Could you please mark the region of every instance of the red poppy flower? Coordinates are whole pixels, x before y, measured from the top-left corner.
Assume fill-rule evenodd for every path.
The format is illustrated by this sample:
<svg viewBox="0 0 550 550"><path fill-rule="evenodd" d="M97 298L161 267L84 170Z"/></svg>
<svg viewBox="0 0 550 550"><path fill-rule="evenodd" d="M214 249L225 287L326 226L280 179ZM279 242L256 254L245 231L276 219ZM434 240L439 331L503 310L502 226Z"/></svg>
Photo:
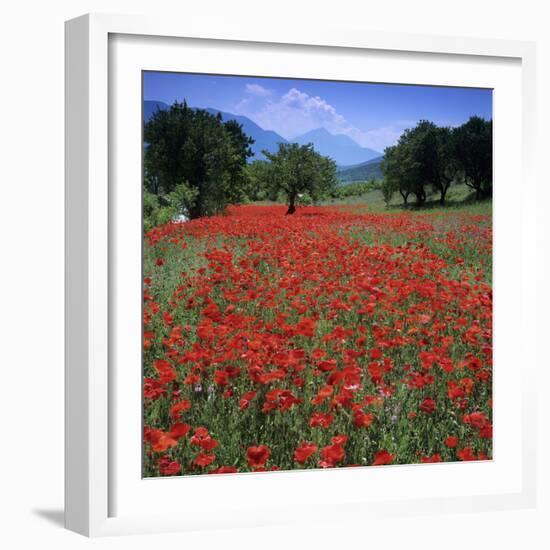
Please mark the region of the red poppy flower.
<svg viewBox="0 0 550 550"><path fill-rule="evenodd" d="M480 438L485 439L492 439L493 435L493 430L492 426L489 424L480 428L479 433Z"/></svg>
<svg viewBox="0 0 550 550"><path fill-rule="evenodd" d="M143 392L144 398L148 399L155 400L166 394L167 392L166 388L162 385L160 381L152 378L145 378L143 385Z"/></svg>
<svg viewBox="0 0 550 550"><path fill-rule="evenodd" d="M321 359L321 358L325 356L326 352L324 350L317 348L311 352L311 353L310 357L315 360Z"/></svg>
<svg viewBox="0 0 550 550"><path fill-rule="evenodd" d="M191 437L190 442L192 445L199 446L205 450L212 450L219 445L219 441L211 437L207 429L203 427L196 428L193 436Z"/></svg>
<svg viewBox="0 0 550 550"><path fill-rule="evenodd" d="M176 461L164 462L159 462L159 471L161 475L167 476L176 475L180 473L182 468L180 464Z"/></svg>
<svg viewBox="0 0 550 550"><path fill-rule="evenodd" d="M421 458L421 462L424 463L437 463L442 461L442 457L439 454L435 454L430 457L426 456L422 456Z"/></svg>
<svg viewBox="0 0 550 550"><path fill-rule="evenodd" d="M391 464L395 459L394 455L390 454L385 448L381 450L377 451L374 457L372 464L374 466Z"/></svg>
<svg viewBox="0 0 550 550"><path fill-rule="evenodd" d="M445 441L445 445L450 448L453 448L457 447L459 440L459 438L455 436L448 436Z"/></svg>
<svg viewBox="0 0 550 550"><path fill-rule="evenodd" d="M318 446L314 443L302 442L300 446L296 450L294 454L294 460L300 464L304 464L312 454L318 451Z"/></svg>
<svg viewBox="0 0 550 550"><path fill-rule="evenodd" d="M183 423L176 423L174 424L173 424L169 433L169 436L175 439L177 439L185 436L190 431L191 427L189 424Z"/></svg>
<svg viewBox="0 0 550 550"><path fill-rule="evenodd" d="M229 380L229 376L228 372L219 370L216 370L214 374L214 381L217 385L224 386L228 384Z"/></svg>
<svg viewBox="0 0 550 550"><path fill-rule="evenodd" d="M250 466L256 468L262 467L267 461L270 455L270 449L265 445L258 446L253 446L248 448L246 455L247 460Z"/></svg>
<svg viewBox="0 0 550 550"><path fill-rule="evenodd" d="M230 466L221 466L220 468L214 469L208 471L208 474L223 474L236 473L238 472L237 468Z"/></svg>
<svg viewBox="0 0 550 550"><path fill-rule="evenodd" d="M466 447L457 451L457 455L461 461L472 461L477 460L477 457L473 454L472 449L471 447Z"/></svg>
<svg viewBox="0 0 550 550"><path fill-rule="evenodd" d="M173 405L170 409L170 417L173 419L179 419L181 415L182 412L190 409L191 408L191 404L189 400L183 400Z"/></svg>
<svg viewBox="0 0 550 550"><path fill-rule="evenodd" d="M347 435L338 435L331 438L331 442L336 445L345 445L349 438Z"/></svg>
<svg viewBox="0 0 550 550"><path fill-rule="evenodd" d="M431 414L435 411L436 405L435 401L433 399L429 398L425 398L422 402L420 406L420 409L427 414Z"/></svg>
<svg viewBox="0 0 550 550"><path fill-rule="evenodd" d="M369 413L365 413L359 409L354 412L354 426L359 428L360 427L368 427L373 423L374 419L374 415Z"/></svg>
<svg viewBox="0 0 550 550"><path fill-rule="evenodd" d="M336 443L329 446L324 447L321 451L323 467L334 467L337 463L342 462L345 458L345 450L341 444Z"/></svg>
<svg viewBox="0 0 550 550"><path fill-rule="evenodd" d="M152 445L152 450L156 452L163 452L177 445L177 440L172 437L168 434L161 434Z"/></svg>
<svg viewBox="0 0 550 550"><path fill-rule="evenodd" d="M176 379L176 372L168 361L161 359L154 361L154 366L158 373L161 384L166 384Z"/></svg>
<svg viewBox="0 0 550 550"><path fill-rule="evenodd" d="M474 413L463 415L463 423L469 424L475 428L480 429L486 426L489 422L487 418L483 412L472 412Z"/></svg>
<svg viewBox="0 0 550 550"><path fill-rule="evenodd" d="M239 401L239 407L241 411L247 409L251 400L256 396L257 392L254 390L247 392L243 395Z"/></svg>
<svg viewBox="0 0 550 550"><path fill-rule="evenodd" d="M331 424L333 420L333 415L321 413L313 413L310 419L309 423L311 427L317 427L328 428Z"/></svg>
<svg viewBox="0 0 550 550"><path fill-rule="evenodd" d="M203 467L210 465L211 463L215 461L216 457L214 454L210 454L202 453L202 452L197 454L193 461L196 465Z"/></svg>

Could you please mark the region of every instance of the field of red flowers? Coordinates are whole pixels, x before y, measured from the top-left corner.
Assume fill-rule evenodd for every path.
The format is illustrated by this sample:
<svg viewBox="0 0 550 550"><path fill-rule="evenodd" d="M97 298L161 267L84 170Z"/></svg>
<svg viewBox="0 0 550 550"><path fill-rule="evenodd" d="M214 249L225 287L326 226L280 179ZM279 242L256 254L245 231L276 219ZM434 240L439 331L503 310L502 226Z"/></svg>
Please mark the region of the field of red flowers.
<svg viewBox="0 0 550 550"><path fill-rule="evenodd" d="M144 246L144 382L144 477L160 476L480 460L492 458L492 238L491 217L453 210L431 214L366 214L356 207L303 207L293 216L284 216L284 206L233 206L226 215L155 227L146 234Z"/></svg>

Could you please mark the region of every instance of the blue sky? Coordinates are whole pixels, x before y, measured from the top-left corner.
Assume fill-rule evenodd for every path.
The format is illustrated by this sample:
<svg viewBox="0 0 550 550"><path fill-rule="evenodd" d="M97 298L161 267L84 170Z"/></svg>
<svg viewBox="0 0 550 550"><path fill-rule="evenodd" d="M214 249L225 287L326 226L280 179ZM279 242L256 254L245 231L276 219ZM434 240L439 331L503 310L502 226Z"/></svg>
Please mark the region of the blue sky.
<svg viewBox="0 0 550 550"><path fill-rule="evenodd" d="M145 72L144 77L144 99L162 101L168 104L186 99L190 106L204 108L209 107L248 117L266 130L273 130L288 140L315 128L323 127L334 134L346 134L362 146L380 151L396 142L404 129L414 126L421 119L430 120L440 125L457 126L474 114L487 119L492 118L492 91L485 89L400 85L236 76L203 75L179 73Z"/></svg>

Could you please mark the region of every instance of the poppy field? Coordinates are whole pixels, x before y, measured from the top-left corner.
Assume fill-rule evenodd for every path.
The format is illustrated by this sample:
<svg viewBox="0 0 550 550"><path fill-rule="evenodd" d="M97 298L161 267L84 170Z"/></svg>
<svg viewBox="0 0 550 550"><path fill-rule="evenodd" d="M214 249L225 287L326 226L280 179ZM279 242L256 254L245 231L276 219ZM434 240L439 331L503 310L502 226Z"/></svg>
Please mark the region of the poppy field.
<svg viewBox="0 0 550 550"><path fill-rule="evenodd" d="M459 209L373 213L360 205L301 207L293 216L285 216L285 205L231 205L225 214L154 226L144 234L143 260L143 477L482 460L492 459L492 216Z"/></svg>

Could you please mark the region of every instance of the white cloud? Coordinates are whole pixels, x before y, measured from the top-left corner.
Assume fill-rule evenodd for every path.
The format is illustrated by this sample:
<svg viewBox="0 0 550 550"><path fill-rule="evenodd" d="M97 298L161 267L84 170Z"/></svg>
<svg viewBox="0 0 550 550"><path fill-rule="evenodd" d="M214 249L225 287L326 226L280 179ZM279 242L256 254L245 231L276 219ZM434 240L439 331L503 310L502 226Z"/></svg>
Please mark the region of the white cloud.
<svg viewBox="0 0 550 550"><path fill-rule="evenodd" d="M258 84L252 83L248 83L245 87L246 92L249 94L260 97L266 97L270 95L271 95L271 90L265 88Z"/></svg>
<svg viewBox="0 0 550 550"><path fill-rule="evenodd" d="M313 96L293 87L277 99L261 96L255 86L264 90L261 86L250 84L245 87L248 92L257 98L253 101L246 97L233 108L236 113L249 117L263 128L275 131L287 139L291 139L301 134L320 127L324 127L333 134L345 134L362 146L371 148L381 152L388 146L395 143L405 128L411 126L410 121L397 121L395 125L367 130L362 130L349 123L344 116L337 111L335 107L319 96ZM263 97L262 102L257 99Z"/></svg>
<svg viewBox="0 0 550 550"><path fill-rule="evenodd" d="M293 88L277 99L264 97L260 104L257 99L253 101L246 97L233 108L239 114L247 116L265 129L273 130L288 139L316 128L323 127L334 133L344 133L350 126L342 115L337 112L335 108L319 96L312 96L295 88Z"/></svg>
<svg viewBox="0 0 550 550"><path fill-rule="evenodd" d="M395 125L387 126L368 130L362 133L361 138L357 140L362 146L371 148L381 152L387 147L395 144L405 129L410 126L397 124Z"/></svg>
<svg viewBox="0 0 550 550"><path fill-rule="evenodd" d="M338 113L334 107L318 96L311 96L306 93L302 92L295 88L291 88L281 99L281 103L289 108L298 110L302 114L338 127L345 126L346 122L344 117Z"/></svg>

